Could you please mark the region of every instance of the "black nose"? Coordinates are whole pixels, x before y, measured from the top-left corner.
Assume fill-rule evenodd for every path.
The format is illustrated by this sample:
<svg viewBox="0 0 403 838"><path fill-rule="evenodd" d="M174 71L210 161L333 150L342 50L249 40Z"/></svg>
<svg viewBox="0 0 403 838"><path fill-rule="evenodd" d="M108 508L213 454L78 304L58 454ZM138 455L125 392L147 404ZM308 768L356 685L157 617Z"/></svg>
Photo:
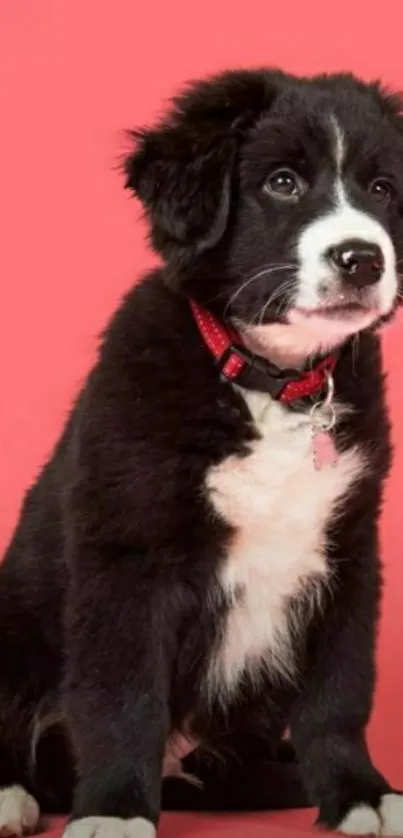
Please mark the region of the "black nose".
<svg viewBox="0 0 403 838"><path fill-rule="evenodd" d="M344 279L354 286L360 288L375 283L380 279L384 269L384 259L380 247L372 243L356 239L358 240L345 240L338 245L331 248L327 253L327 257L330 262L338 271Z"/></svg>

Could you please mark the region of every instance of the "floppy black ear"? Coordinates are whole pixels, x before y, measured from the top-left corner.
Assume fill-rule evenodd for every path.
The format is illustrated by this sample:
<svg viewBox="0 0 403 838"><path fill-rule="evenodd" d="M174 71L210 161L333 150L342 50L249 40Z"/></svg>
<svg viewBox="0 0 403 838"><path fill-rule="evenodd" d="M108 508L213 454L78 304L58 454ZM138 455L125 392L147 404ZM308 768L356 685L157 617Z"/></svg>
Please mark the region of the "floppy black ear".
<svg viewBox="0 0 403 838"><path fill-rule="evenodd" d="M224 233L229 214L231 179L240 139L245 129L272 100L278 75L262 71L243 71L227 73L192 86L181 96L173 100L173 108L170 115L154 129L133 132L134 149L125 162L126 187L131 189L142 202L151 223L154 244L161 249L168 242L194 246L199 252L213 246Z"/></svg>
<svg viewBox="0 0 403 838"><path fill-rule="evenodd" d="M205 248L219 239L225 230L230 201L230 179L236 151L236 137L228 133L221 132L209 123L200 123L194 136L187 126L170 127L134 134L138 146L127 162L126 167L127 178L126 185L134 191L145 207L153 228L165 234L167 238L183 245L205 242Z"/></svg>

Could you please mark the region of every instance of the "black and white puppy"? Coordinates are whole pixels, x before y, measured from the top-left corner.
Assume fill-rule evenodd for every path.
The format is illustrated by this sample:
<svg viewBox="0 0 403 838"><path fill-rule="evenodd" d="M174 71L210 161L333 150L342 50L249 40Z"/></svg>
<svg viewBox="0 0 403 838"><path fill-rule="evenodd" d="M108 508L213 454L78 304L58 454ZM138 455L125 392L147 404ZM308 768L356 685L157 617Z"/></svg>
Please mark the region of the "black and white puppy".
<svg viewBox="0 0 403 838"><path fill-rule="evenodd" d="M373 698L376 627L381 582L377 530L384 481L390 465L389 430L377 327L391 317L399 301L398 264L403 255L403 120L399 98L345 75L300 79L264 70L232 72L194 85L175 101L169 117L154 129L137 132L126 165L127 186L143 201L154 245L164 263L130 292L106 329L98 357L52 457L25 499L22 514L0 574L0 835L17 835L35 828L41 808L73 807L67 838L153 838L161 808L262 809L316 805L321 823L349 834L403 835L403 799L373 767L364 738Z"/></svg>

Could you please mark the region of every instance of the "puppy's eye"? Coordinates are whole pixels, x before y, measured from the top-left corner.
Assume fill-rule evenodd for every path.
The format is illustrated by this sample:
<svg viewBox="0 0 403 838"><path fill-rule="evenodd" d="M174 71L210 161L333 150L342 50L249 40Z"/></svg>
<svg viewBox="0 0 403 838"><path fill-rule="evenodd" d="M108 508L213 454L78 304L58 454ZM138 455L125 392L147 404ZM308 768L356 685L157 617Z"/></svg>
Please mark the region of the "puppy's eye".
<svg viewBox="0 0 403 838"><path fill-rule="evenodd" d="M283 167L276 170L269 175L263 186L263 191L275 198L281 200L295 202L306 193L308 186L307 182L291 169Z"/></svg>
<svg viewBox="0 0 403 838"><path fill-rule="evenodd" d="M369 193L377 202L387 206L390 202L393 197L394 193L393 187L387 179L383 178L375 178L370 184L368 188Z"/></svg>

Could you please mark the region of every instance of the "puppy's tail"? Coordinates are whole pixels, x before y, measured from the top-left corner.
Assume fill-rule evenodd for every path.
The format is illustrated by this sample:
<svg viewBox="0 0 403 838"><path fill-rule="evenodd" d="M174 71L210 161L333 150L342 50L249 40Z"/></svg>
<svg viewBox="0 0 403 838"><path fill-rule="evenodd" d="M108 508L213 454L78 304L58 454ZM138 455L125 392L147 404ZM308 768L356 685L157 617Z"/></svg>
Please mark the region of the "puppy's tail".
<svg viewBox="0 0 403 838"><path fill-rule="evenodd" d="M238 760L220 761L213 759L209 754L192 755L183 762L184 773L197 777L198 783L190 783L183 779L171 776L163 782L162 807L168 811L260 811L305 808L312 806L303 784L299 764L295 759L286 760L266 758L260 755L242 761Z"/></svg>

